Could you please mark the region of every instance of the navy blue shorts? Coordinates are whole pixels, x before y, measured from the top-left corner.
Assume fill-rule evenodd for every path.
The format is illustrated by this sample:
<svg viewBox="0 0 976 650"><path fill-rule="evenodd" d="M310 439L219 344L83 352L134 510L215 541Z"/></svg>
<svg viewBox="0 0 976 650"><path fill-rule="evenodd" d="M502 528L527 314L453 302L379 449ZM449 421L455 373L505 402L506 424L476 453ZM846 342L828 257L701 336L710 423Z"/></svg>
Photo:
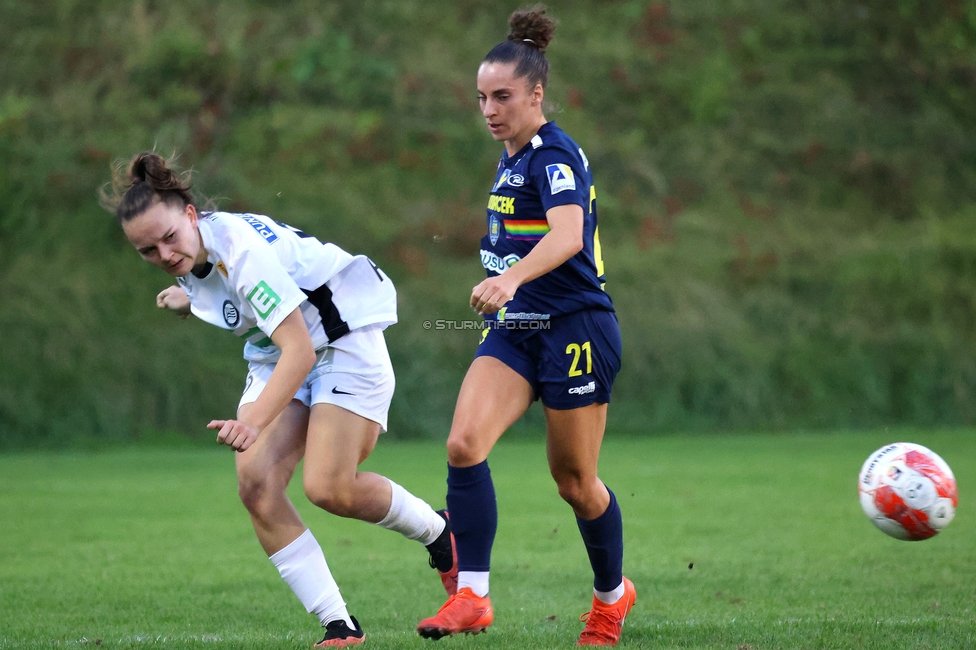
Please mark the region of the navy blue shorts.
<svg viewBox="0 0 976 650"><path fill-rule="evenodd" d="M476 351L475 358L485 356L497 358L527 380L539 400L547 407L558 410L566 410L587 406L594 403L609 403L612 384L620 368L622 344L618 322L614 313L601 310L589 310L548 320L549 329L541 329L519 342L505 330L489 330Z"/></svg>

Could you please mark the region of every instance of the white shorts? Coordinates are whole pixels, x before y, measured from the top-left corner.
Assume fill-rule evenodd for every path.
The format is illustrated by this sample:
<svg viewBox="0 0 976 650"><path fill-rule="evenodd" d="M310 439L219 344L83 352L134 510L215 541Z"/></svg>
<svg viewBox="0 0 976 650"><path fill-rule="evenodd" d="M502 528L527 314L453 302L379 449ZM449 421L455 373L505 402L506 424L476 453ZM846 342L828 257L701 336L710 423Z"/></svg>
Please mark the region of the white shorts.
<svg viewBox="0 0 976 650"><path fill-rule="evenodd" d="M307 406L323 403L336 405L381 425L382 431L386 432L388 413L395 386L395 378L382 329L377 326L368 326L351 331L317 352L315 364L294 398ZM253 362L249 363L245 388L239 406L254 402L264 389L275 367L274 363Z"/></svg>

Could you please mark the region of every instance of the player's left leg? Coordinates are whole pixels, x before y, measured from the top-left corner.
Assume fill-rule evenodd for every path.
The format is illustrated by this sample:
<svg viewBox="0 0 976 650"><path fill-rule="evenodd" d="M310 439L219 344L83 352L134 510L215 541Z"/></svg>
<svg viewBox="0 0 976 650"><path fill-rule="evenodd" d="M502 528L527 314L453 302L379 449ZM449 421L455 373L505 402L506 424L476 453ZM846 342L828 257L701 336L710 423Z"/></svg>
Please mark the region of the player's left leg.
<svg viewBox="0 0 976 650"><path fill-rule="evenodd" d="M312 502L337 515L363 520L397 532L428 547L430 567L437 569L444 587L450 596L456 591L457 571L451 528L445 512L436 512L426 503L387 478L371 472L359 472L358 467L371 453L380 434L386 429L388 413L395 386L395 379L382 328L368 327L352 331L333 342L321 355L321 361L312 371L309 382L311 409L306 445L304 476L306 494Z"/></svg>
<svg viewBox="0 0 976 650"><path fill-rule="evenodd" d="M573 508L594 574L594 594L592 610L584 616L587 624L579 640L578 645L614 645L619 641L623 622L636 599L636 594L632 583L622 575L623 551L622 515L613 493L597 476L598 459L606 422L607 404L592 404L587 406L565 410L545 408L547 427L547 455L551 473L557 484L560 496Z"/></svg>
<svg viewBox="0 0 976 650"><path fill-rule="evenodd" d="M547 454L551 471L561 495L573 508L594 574L594 594L592 610L579 640L580 645L614 645L619 641L622 624L636 598L632 583L622 576L623 549L622 518L615 496L597 476L597 464L605 430L607 409L614 379L620 367L622 347L618 323L613 312L594 310L581 312L556 320L542 339L545 347L540 372L540 396L544 405L547 424Z"/></svg>
<svg viewBox="0 0 976 650"><path fill-rule="evenodd" d="M445 515L434 511L429 505L386 477L376 473L358 471L358 467L371 453L381 432L380 424L334 404L318 403L311 407L305 452L304 477L305 492L311 502L335 515L363 520L400 533L409 539L418 541L425 546L430 554L431 566L438 569L446 590L451 594L456 588L456 574L450 530Z"/></svg>

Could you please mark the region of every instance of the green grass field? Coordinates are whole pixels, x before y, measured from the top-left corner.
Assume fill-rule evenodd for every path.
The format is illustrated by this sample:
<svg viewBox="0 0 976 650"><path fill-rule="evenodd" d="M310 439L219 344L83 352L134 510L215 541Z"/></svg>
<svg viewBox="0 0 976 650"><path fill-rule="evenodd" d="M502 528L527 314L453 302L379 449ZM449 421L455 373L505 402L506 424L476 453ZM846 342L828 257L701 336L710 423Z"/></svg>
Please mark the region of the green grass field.
<svg viewBox="0 0 976 650"><path fill-rule="evenodd" d="M786 648L976 648L976 436L969 430L950 432L903 431L848 434L741 435L612 439L605 444L600 473L617 494L625 517L625 573L637 583L638 601L625 626L623 648L725 648L735 650ZM115 648L305 648L321 638L316 622L301 607L262 552L236 495L232 451L217 449L136 449L95 453L21 454L0 457L0 648L100 647ZM333 517L310 506L293 484L295 500L323 547L352 612L363 622L371 648L570 648L574 643L590 600L590 572L571 512L559 499L547 471L540 440L501 443L491 457L501 519L493 559L492 592L497 622L486 635L425 642L414 633L416 621L435 612L444 597L422 547L377 527ZM862 462L875 448L894 440L908 440L932 447L953 467L962 494L955 522L937 538L919 543L896 542L875 529L859 510L854 482ZM385 473L436 506L443 505L445 456L442 444L382 442L364 467Z"/></svg>

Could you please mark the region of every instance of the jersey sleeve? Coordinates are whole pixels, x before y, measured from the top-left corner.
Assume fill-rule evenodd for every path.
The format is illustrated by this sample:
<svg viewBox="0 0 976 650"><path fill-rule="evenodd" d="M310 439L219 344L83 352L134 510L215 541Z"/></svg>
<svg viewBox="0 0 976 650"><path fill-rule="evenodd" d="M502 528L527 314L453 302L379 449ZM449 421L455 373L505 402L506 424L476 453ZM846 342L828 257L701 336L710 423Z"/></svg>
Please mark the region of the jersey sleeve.
<svg viewBox="0 0 976 650"><path fill-rule="evenodd" d="M530 180L538 190L544 211L563 205L580 205L586 211L589 201L590 190L588 176L584 170L584 164L578 156L560 148L544 148L534 153L529 170Z"/></svg>
<svg viewBox="0 0 976 650"><path fill-rule="evenodd" d="M232 278L236 292L244 309L250 310L257 322L257 326L270 338L273 332L290 313L300 306L307 296L290 276L270 246L258 244L245 249L234 262Z"/></svg>

